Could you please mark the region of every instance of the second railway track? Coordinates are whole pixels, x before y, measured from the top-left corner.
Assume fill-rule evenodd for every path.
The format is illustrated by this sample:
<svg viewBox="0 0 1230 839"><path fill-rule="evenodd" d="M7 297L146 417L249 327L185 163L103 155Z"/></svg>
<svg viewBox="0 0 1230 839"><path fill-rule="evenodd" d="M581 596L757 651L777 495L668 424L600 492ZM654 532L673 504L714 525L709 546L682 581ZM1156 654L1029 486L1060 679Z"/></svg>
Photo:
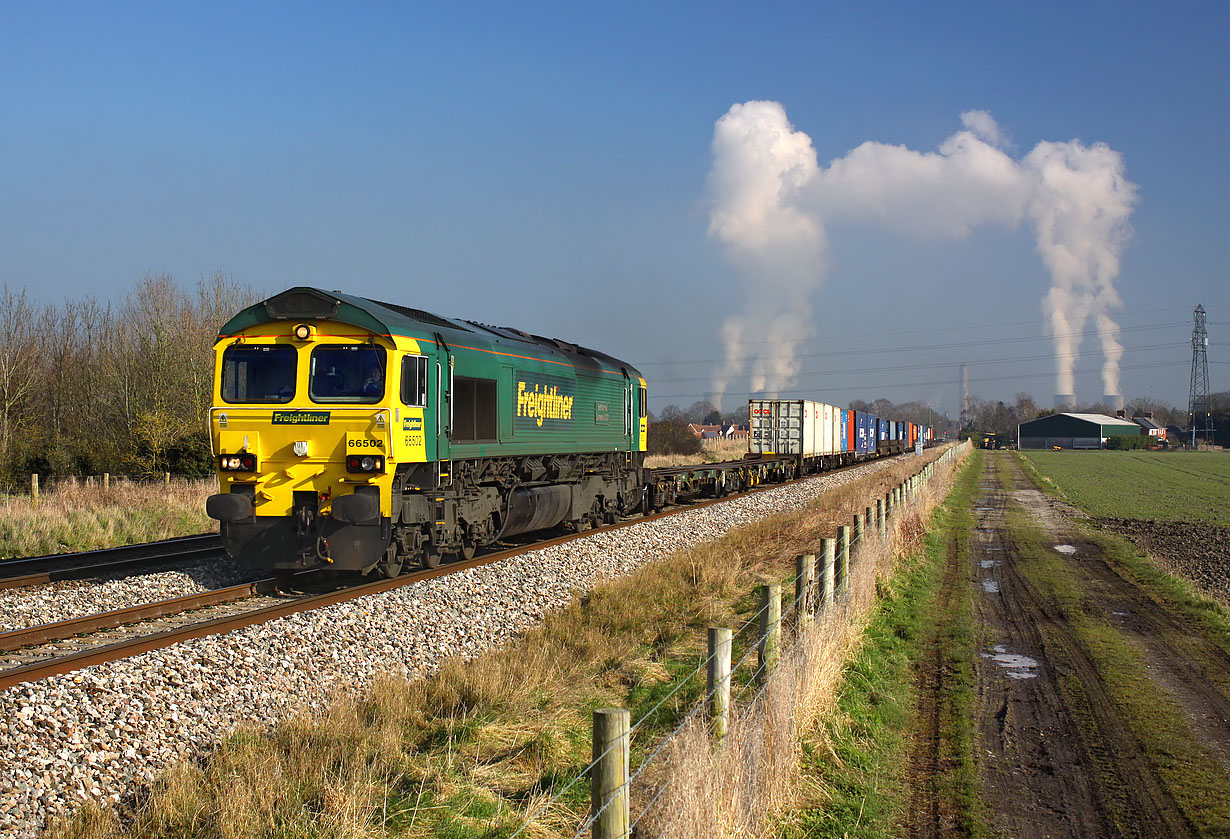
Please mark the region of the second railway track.
<svg viewBox="0 0 1230 839"><path fill-rule="evenodd" d="M191 562L224 557L224 552L218 534L200 534L155 542L82 552L0 560L0 590L30 587L65 580L89 579L110 573L176 562Z"/></svg>

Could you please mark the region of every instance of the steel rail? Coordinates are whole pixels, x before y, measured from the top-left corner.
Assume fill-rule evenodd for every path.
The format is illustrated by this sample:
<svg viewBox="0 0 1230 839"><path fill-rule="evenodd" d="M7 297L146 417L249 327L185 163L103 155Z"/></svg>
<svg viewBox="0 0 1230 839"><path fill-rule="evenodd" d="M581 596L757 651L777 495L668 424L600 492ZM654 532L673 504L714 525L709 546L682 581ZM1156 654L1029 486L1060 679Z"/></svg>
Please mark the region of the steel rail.
<svg viewBox="0 0 1230 839"><path fill-rule="evenodd" d="M192 639L225 633L301 612L309 611L392 590L509 559L545 548L710 506L735 500L865 464L857 463L815 475L809 475L769 485L761 485L737 494L700 501L576 533L571 533L465 560L445 564L435 569L418 570L392 579L381 580L297 599L236 615L225 616L67 655L0 671L0 689L118 660Z"/></svg>
<svg viewBox="0 0 1230 839"><path fill-rule="evenodd" d="M128 625L237 601L258 595L276 593L277 581L272 578L105 612L0 633L0 653L18 652L24 648L60 641Z"/></svg>
<svg viewBox="0 0 1230 839"><path fill-rule="evenodd" d="M21 558L0 561L0 590L34 586L56 581L88 578L112 571L169 561L203 559L219 555L224 551L218 534L200 534L155 542L91 551ZM88 564L47 568L83 559Z"/></svg>

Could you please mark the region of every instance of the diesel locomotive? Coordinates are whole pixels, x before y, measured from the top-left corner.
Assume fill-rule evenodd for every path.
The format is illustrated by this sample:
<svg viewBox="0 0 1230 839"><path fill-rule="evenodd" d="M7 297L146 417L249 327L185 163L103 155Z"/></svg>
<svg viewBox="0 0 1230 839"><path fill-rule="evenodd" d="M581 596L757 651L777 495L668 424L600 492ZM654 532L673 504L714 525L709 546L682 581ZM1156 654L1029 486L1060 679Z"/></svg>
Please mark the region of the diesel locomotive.
<svg viewBox="0 0 1230 839"><path fill-rule="evenodd" d="M243 310L222 326L215 345L216 365L209 431L221 490L207 500L207 514L218 520L226 551L246 567L284 571L321 567L392 577L410 563L434 567L446 556L472 557L477 548L517 534L563 525L581 530L651 506L651 489L642 472L647 432L646 382L636 367L605 354L571 343L336 292L297 286Z"/></svg>

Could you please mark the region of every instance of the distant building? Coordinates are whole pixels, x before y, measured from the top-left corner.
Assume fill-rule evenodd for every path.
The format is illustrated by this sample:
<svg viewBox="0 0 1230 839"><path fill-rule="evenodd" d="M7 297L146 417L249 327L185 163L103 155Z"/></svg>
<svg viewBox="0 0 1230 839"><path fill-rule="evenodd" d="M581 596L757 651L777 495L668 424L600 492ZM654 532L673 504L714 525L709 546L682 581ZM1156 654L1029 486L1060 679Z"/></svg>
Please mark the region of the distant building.
<svg viewBox="0 0 1230 839"><path fill-rule="evenodd" d="M1145 433L1162 441L1167 440L1167 429L1156 422L1152 413L1132 417L1132 420L1143 429Z"/></svg>
<svg viewBox="0 0 1230 839"><path fill-rule="evenodd" d="M1144 431L1139 424L1122 417L1112 417L1100 414L1058 413L1036 419L1018 426L1018 449L1051 449L1058 446L1064 449L1103 449L1111 436L1140 436Z"/></svg>
<svg viewBox="0 0 1230 839"><path fill-rule="evenodd" d="M691 423L688 426L689 431L696 437L702 439L714 439L721 436L723 429L721 425L710 425Z"/></svg>
<svg viewBox="0 0 1230 839"><path fill-rule="evenodd" d="M746 425L740 425L732 424L725 428L722 433L725 438L735 440L746 440L748 437L748 429Z"/></svg>

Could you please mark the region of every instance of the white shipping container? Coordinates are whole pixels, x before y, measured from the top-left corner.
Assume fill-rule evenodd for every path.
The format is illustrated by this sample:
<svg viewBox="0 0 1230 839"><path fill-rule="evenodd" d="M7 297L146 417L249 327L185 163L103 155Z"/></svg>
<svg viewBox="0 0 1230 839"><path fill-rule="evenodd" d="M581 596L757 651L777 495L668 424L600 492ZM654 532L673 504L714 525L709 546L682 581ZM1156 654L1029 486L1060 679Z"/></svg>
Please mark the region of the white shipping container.
<svg viewBox="0 0 1230 839"><path fill-rule="evenodd" d="M833 406L806 400L749 400L749 451L753 453L799 455L810 457L835 453L840 442L839 427L840 415Z"/></svg>

